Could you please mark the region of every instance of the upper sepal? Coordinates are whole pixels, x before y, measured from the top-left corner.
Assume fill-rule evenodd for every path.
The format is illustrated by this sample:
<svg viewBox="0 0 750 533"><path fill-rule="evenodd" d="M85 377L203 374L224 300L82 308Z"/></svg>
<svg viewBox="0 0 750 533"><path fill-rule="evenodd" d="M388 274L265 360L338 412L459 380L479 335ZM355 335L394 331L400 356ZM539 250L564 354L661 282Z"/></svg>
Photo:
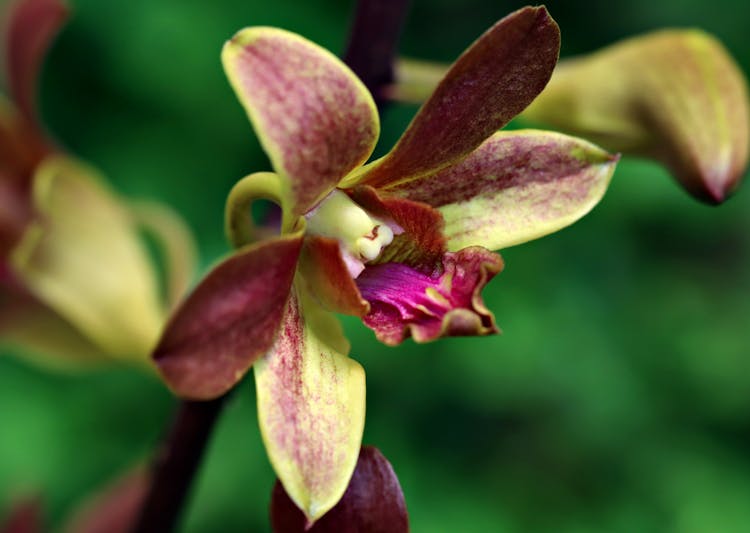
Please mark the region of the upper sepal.
<svg viewBox="0 0 750 533"><path fill-rule="evenodd" d="M750 107L746 82L736 63L718 40L700 30L667 30L625 40L591 55L560 63L549 85L526 112L525 117L591 139L609 149L653 158L666 165L682 186L698 199L711 203L721 203L735 190L747 167L750 142Z"/></svg>
<svg viewBox="0 0 750 533"><path fill-rule="evenodd" d="M446 167L471 152L495 131L501 128L526 107L542 90L550 78L559 54L560 37L559 28L544 7L525 7L500 20L465 51L452 66L390 153L345 181L345 187L357 182L378 188L395 181L402 181Z"/></svg>
<svg viewBox="0 0 750 533"><path fill-rule="evenodd" d="M287 303L302 243L301 234L293 234L258 243L240 250L213 269L172 316L153 354L154 359L164 380L177 395L191 399L210 399L222 395L238 382L254 362L271 347Z"/></svg>
<svg viewBox="0 0 750 533"><path fill-rule="evenodd" d="M264 27L243 29L227 42L222 53L222 61L229 80L252 122L259 138L278 173L288 177L289 193L293 199L291 210L293 217L303 214L328 193L345 175L365 162L372 152L379 134L379 119L372 97L358 78L333 54L298 35L279 29Z"/></svg>
<svg viewBox="0 0 750 533"><path fill-rule="evenodd" d="M284 490L283 485L277 481L272 492L270 513L272 526L274 533L333 533L350 532L373 533L408 533L409 529L407 510L402 490L392 466L377 448L370 446L362 446L354 473L342 498L328 513L309 528L305 516L294 504Z"/></svg>

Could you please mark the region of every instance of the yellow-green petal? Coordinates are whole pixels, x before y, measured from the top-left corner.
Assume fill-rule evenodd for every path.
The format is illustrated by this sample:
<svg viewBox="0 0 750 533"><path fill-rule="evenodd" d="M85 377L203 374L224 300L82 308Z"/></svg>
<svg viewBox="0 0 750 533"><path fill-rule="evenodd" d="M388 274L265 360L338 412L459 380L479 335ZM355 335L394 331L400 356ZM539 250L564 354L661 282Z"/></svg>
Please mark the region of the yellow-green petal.
<svg viewBox="0 0 750 533"><path fill-rule="evenodd" d="M574 222L595 206L605 193L618 158L586 141L558 133L530 130L497 132L475 151L458 164L436 174L387 188L387 192L415 201L425 202L438 209L444 216L448 250L458 250L470 246L480 246L495 250L528 241L556 231Z"/></svg>
<svg viewBox="0 0 750 533"><path fill-rule="evenodd" d="M522 116L592 140L609 149L654 158L667 166L683 187L698 198L711 203L720 203L735 189L747 166L750 143L750 108L746 81L731 56L717 39L699 30L665 30L626 40L590 55L560 63L547 87Z"/></svg>
<svg viewBox="0 0 750 533"><path fill-rule="evenodd" d="M260 428L270 460L286 492L312 523L334 506L344 493L354 470L359 452L364 424L365 408L365 376L361 365L346 356L348 348L335 318L315 306L311 299L298 290L291 299L276 342L267 355L256 363L255 370Z"/></svg>
<svg viewBox="0 0 750 533"><path fill-rule="evenodd" d="M372 97L359 79L333 54L296 34L276 28L254 27L241 30L225 44L222 54L224 69L276 171L289 178L286 185L292 198L291 214L296 216L304 213L327 194L343 177L366 161L372 152L379 134L379 118Z"/></svg>
<svg viewBox="0 0 750 533"><path fill-rule="evenodd" d="M103 182L94 170L74 160L64 157L50 157L42 163L35 174L33 184L33 202L39 216L27 229L11 256L11 265L15 275L33 295L73 325L104 352L114 356L144 360L156 341L163 320L163 313L155 276L146 251L139 239L137 225L123 205L104 187Z"/></svg>

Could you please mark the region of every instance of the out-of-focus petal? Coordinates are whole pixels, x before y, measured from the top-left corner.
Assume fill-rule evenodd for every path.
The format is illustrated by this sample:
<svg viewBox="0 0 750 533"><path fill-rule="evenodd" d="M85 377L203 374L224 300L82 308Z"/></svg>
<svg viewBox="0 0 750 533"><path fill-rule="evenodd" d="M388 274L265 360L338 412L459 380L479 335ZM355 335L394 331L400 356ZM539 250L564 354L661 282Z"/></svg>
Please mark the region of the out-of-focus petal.
<svg viewBox="0 0 750 533"><path fill-rule="evenodd" d="M497 132L474 152L459 163L436 174L387 188L385 192L397 194L411 200L428 203L443 213L448 249L455 250L476 245L495 250L534 239L556 231L576 221L596 205L606 191L618 158L583 140L556 133L532 130Z"/></svg>
<svg viewBox="0 0 750 533"><path fill-rule="evenodd" d="M405 533L409 532L408 515L402 490L392 466L377 448L370 446L363 446L353 476L341 501L311 527L307 528L305 516L294 504L284 490L283 486L277 481L273 490L271 502L271 523L274 533L338 533L349 532L372 533Z"/></svg>
<svg viewBox="0 0 750 533"><path fill-rule="evenodd" d="M139 201L131 205L131 210L138 223L152 235L158 245L165 263L166 291L167 307L173 307L183 298L195 274L197 257L196 243L188 226L178 213L164 204L151 201Z"/></svg>
<svg viewBox="0 0 750 533"><path fill-rule="evenodd" d="M94 170L66 157L52 157L44 161L35 174L33 194L34 206L39 216L28 227L21 241L12 253L11 264L15 275L33 295L67 320L109 355L145 361L156 340L163 321L163 310L159 301L156 277L146 251L140 240L135 222L120 202L107 190Z"/></svg>
<svg viewBox="0 0 750 533"><path fill-rule="evenodd" d="M22 185L11 179L7 174L0 170L0 258L4 259L12 248L18 243L26 227L32 219L33 214L28 193Z"/></svg>
<svg viewBox="0 0 750 533"><path fill-rule="evenodd" d="M0 95L0 171L3 175L0 179L10 181L27 189L35 167L51 150L49 143L42 137L36 127L20 114L18 110Z"/></svg>
<svg viewBox="0 0 750 533"><path fill-rule="evenodd" d="M339 501L348 484L357 461L364 426L365 406L365 378L363 369L357 362L347 357L342 349L347 343L341 338L340 327L334 317L318 308L307 295L299 291L290 301L276 342L267 355L256 363L255 371L260 427L267 452L278 477L292 500L303 512L310 523L318 519Z"/></svg>
<svg viewBox="0 0 750 533"><path fill-rule="evenodd" d="M147 494L149 477L147 469L142 466L138 466L85 500L81 506L77 508L65 525L64 531L68 533L127 533L131 532L137 518L143 501Z"/></svg>
<svg viewBox="0 0 750 533"><path fill-rule="evenodd" d="M20 501L11 506L4 517L0 517L0 533L42 533L45 529L43 523L43 512L40 498L36 497L32 497Z"/></svg>
<svg viewBox="0 0 750 533"><path fill-rule="evenodd" d="M397 345L410 336L417 342L427 342L445 336L485 335L498 332L492 313L485 307L481 297L481 291L489 280L502 270L503 262L499 255L480 247L471 247L455 252L445 252L441 266L428 274L399 263L390 263L368 266L356 280L362 296L371 304L371 311L363 319L364 324L374 330L378 339L387 345Z"/></svg>
<svg viewBox="0 0 750 533"><path fill-rule="evenodd" d="M328 51L297 35L280 29L263 27L241 29L224 47L222 59L227 76L246 110L261 142L277 172L288 176L293 202L291 209L293 215L301 215L326 195L343 177L366 161L372 152L379 134L379 120L373 99L365 87L341 61Z"/></svg>
<svg viewBox="0 0 750 533"><path fill-rule="evenodd" d="M42 61L53 39L66 19L68 11L65 3L60 0L15 0L11 5L7 17L3 46L6 75L9 91L15 103L28 120L34 122L36 118L36 99L37 81Z"/></svg>
<svg viewBox="0 0 750 533"><path fill-rule="evenodd" d="M542 122L562 130L583 136L609 149L651 157L665 164L681 184L694 196L710 203L721 203L735 189L747 166L750 143L750 108L746 81L731 56L717 39L699 30L666 30L626 40L588 56L561 62L549 85L523 116L529 119Z"/></svg>
<svg viewBox="0 0 750 533"><path fill-rule="evenodd" d="M302 235L296 234L277 238L252 245L240 250L213 269L172 316L155 350L153 356L166 383L178 396L190 399L210 399L222 395L240 380L255 361L271 348L284 312L302 243Z"/></svg>
<svg viewBox="0 0 750 533"><path fill-rule="evenodd" d="M542 90L549 80L558 57L560 40L559 28L544 7L526 7L507 16L493 26L459 57L391 152L345 181L341 186L351 186L354 182L379 187L391 183L409 180L424 173L436 171L453 163L469 153L526 107Z"/></svg>
<svg viewBox="0 0 750 533"><path fill-rule="evenodd" d="M309 291L322 307L327 310L361 317L369 311L369 304L362 298L341 254L339 242L335 239L318 236L306 236L299 266L304 282Z"/></svg>

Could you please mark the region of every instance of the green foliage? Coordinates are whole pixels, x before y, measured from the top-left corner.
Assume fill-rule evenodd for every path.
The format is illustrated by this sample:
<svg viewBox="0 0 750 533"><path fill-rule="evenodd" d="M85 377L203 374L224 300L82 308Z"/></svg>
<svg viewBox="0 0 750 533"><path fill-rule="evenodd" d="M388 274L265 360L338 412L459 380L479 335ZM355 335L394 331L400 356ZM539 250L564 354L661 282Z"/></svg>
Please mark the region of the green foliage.
<svg viewBox="0 0 750 533"><path fill-rule="evenodd" d="M661 168L628 158L622 162L603 202L578 224L551 237L504 252L507 268L484 293L505 334L498 337L443 340L433 344L385 348L356 320L345 321L355 356L368 372L368 411L364 442L379 446L401 477L414 531L598 532L741 532L750 524L749 391L750 192L746 187L719 209L699 205L675 186ZM184 214L199 237L204 266L228 250L222 231L223 202L232 184L248 173L268 166L220 68L219 53L222 42L245 24L271 24L291 29L337 52L345 42L349 5L342 0L213 1L108 2L77 0L73 18L50 55L43 80L43 112L54 134L77 154L103 169L123 193L165 200ZM58 524L72 506L95 487L149 453L171 412L173 400L154 378L120 370L84 376L48 375L7 356L0 358L0 506L20 491L42 491L50 519ZM258 433L251 379L235 392L208 453L185 523L185 531L261 531L268 527L267 510L273 479ZM721 38L746 72L750 72L743 3L637 1L593 9L585 2L548 6L562 28L564 53L589 51L622 37L662 26L701 26ZM491 23L521 4L416 0L401 50L427 59L450 60ZM382 146L390 147L415 110L394 105L383 121Z"/></svg>

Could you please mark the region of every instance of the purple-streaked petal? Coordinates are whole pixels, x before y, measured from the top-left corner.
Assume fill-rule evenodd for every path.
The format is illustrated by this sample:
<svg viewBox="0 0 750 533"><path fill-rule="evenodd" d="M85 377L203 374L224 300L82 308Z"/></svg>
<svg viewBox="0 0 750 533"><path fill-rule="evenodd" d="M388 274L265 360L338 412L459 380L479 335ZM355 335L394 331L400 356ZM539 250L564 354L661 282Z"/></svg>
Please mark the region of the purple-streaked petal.
<svg viewBox="0 0 750 533"><path fill-rule="evenodd" d="M277 481L273 490L271 502L271 525L274 533L342 533L347 532L370 533L405 533L409 532L408 515L404 498L398 479L390 463L377 448L370 446L363 446L353 475L344 495L337 505L308 529L304 514L296 507L284 490L282 484Z"/></svg>
<svg viewBox="0 0 750 533"><path fill-rule="evenodd" d="M342 256L339 243L336 239L318 236L306 236L300 261L300 272L308 289L322 307L327 310L355 316L362 316L369 311L369 304L362 298Z"/></svg>
<svg viewBox="0 0 750 533"><path fill-rule="evenodd" d="M525 108L542 90L548 82L558 58L560 41L559 28L544 7L526 7L507 16L494 25L462 54L415 117L407 130L390 153L344 184L351 187L353 180L378 188L390 183L404 181L427 172L432 172L449 165L468 154Z"/></svg>
<svg viewBox="0 0 750 533"><path fill-rule="evenodd" d="M240 380L255 361L268 351L274 341L289 295L302 242L301 234L281 237L246 247L222 262L207 275L171 318L154 352L153 357L167 385L180 397L192 399L209 399L217 397L226 392Z"/></svg>
<svg viewBox="0 0 750 533"><path fill-rule="evenodd" d="M361 442L365 412L365 376L361 366L345 355L347 344L341 333L340 326L334 316L318 308L302 290L294 292L286 311L278 337L266 356L255 363L255 373L260 427L267 453L277 475L291 499L311 523L322 516L339 501L348 484L356 464Z"/></svg>
<svg viewBox="0 0 750 533"><path fill-rule="evenodd" d="M496 133L474 152L457 164L435 174L386 188L386 193L398 195L413 201L428 203L444 216L448 250L458 250L468 246L480 246L494 250L528 241L556 231L574 222L591 210L604 195L619 158L584 140L552 132L523 130Z"/></svg>
<svg viewBox="0 0 750 533"><path fill-rule="evenodd" d="M379 120L372 97L364 86L348 68L330 52L295 34L279 29L263 27L241 29L224 47L222 59L226 73L276 171L288 177L293 199L292 215L301 215L326 195L343 177L366 161L375 146L379 133Z"/></svg>
<svg viewBox="0 0 750 533"><path fill-rule="evenodd" d="M53 39L66 19L68 11L65 3L60 0L16 0L11 5L7 18L3 45L6 76L9 91L17 106L30 122L36 122L36 96L38 76L43 59Z"/></svg>
<svg viewBox="0 0 750 533"><path fill-rule="evenodd" d="M527 111L524 117L591 140L608 149L652 158L666 165L682 186L698 199L714 204L723 202L736 188L747 168L750 145L750 101L745 77L732 57L716 38L699 30L676 30L670 29L628 39L590 55L561 62L549 85Z"/></svg>
<svg viewBox="0 0 750 533"><path fill-rule="evenodd" d="M480 247L471 247L455 252L446 252L439 266L432 272L426 273L399 263L390 263L368 266L356 280L361 294L371 304L371 311L363 319L363 323L375 331L378 340L389 345L397 345L410 336L417 342L426 342L445 336L487 335L498 332L492 313L485 307L481 297L481 291L488 281L502 270L503 262L499 255Z"/></svg>

